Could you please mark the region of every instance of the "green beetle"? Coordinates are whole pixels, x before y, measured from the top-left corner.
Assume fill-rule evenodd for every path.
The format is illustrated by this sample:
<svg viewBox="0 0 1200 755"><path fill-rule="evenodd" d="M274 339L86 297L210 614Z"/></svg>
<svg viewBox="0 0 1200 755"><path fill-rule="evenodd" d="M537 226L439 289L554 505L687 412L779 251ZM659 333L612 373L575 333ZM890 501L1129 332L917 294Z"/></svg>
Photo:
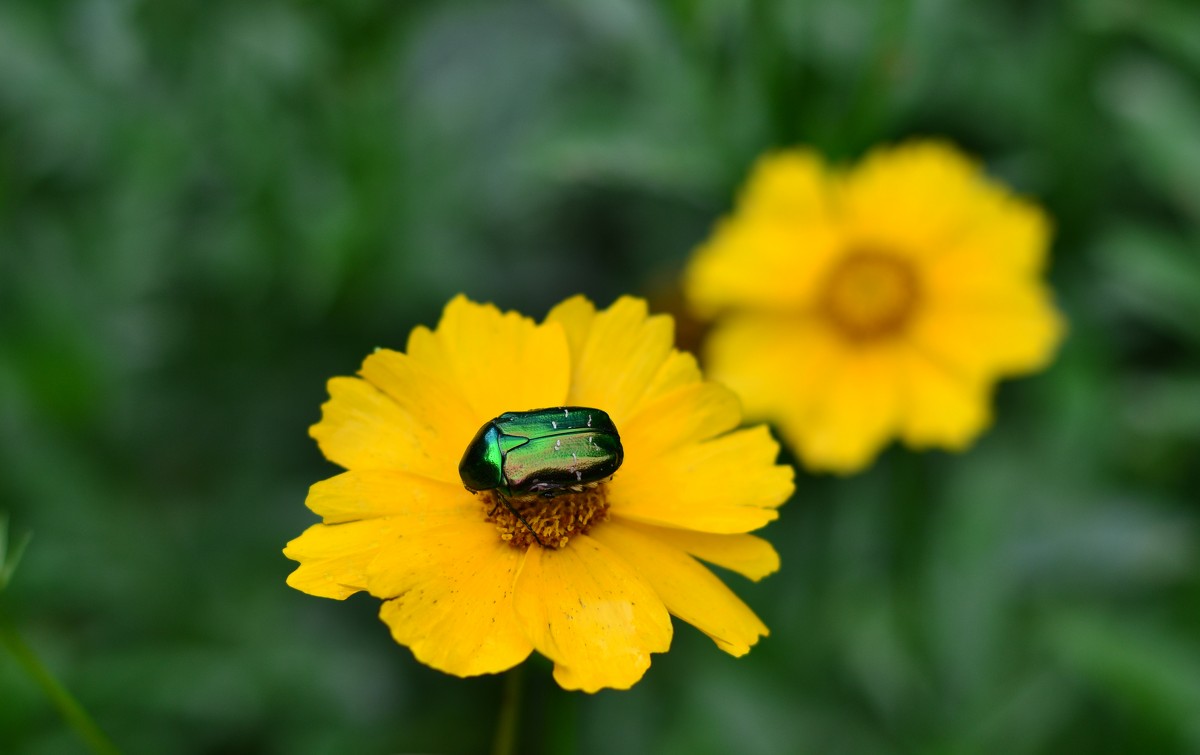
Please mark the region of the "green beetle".
<svg viewBox="0 0 1200 755"><path fill-rule="evenodd" d="M587 407L567 406L505 413L485 423L467 446L459 465L460 476L465 487L473 493L494 490L498 497L541 543L531 526L510 503L512 498L549 497L577 491L611 477L623 462L623 450L618 432L610 417L602 410Z"/></svg>

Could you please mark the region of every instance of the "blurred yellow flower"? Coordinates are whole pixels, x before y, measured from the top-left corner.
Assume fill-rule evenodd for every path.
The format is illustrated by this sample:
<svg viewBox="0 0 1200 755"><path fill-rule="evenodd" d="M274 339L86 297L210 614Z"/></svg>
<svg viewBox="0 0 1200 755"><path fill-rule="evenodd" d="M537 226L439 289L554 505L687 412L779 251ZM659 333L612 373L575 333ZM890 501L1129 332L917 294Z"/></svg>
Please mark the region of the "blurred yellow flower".
<svg viewBox="0 0 1200 755"><path fill-rule="evenodd" d="M894 436L917 448L964 449L990 421L991 390L998 377L1041 370L1053 357L1065 329L1042 279L1050 230L1045 213L985 177L976 164L947 143L917 142L873 152L851 171L834 171L810 150L792 150L764 156L753 171L734 211L697 251L686 272L685 292L698 315L719 318L707 344L710 376L731 386L742 398L748 416L774 420L807 467L847 474L866 466Z"/></svg>
<svg viewBox="0 0 1200 755"><path fill-rule="evenodd" d="M310 430L326 457L350 471L313 485L305 503L323 519L287 545L285 556L300 562L287 584L309 594L340 599L362 590L384 600L380 614L396 640L427 665L460 676L500 672L522 662L534 649L554 661L554 679L568 689L628 688L642 677L653 653L666 651L672 638L670 613L704 631L724 651L742 656L768 629L698 558L757 580L778 568L778 556L766 541L746 533L767 524L792 491L792 469L775 463L779 447L764 427L734 430L741 420L739 403L727 389L703 379L693 357L674 349L672 318L648 315L644 301L624 297L602 312L581 296L556 305L543 324L459 297L448 303L437 329L415 328L403 353L381 349L365 359L360 376L332 378L322 420ZM518 503L542 541L558 547L542 548L490 493L474 495L463 488L457 465L480 426L503 413L564 405L589 406L607 411L621 435L626 460L611 479L588 491Z"/></svg>

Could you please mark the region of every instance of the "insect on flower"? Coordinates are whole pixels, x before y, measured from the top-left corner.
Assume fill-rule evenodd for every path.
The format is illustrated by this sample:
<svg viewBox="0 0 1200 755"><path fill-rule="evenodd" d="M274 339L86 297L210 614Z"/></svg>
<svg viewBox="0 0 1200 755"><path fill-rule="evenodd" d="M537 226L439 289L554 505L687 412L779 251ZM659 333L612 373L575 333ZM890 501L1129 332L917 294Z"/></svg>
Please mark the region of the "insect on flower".
<svg viewBox="0 0 1200 755"><path fill-rule="evenodd" d="M540 546L544 545L534 529L512 503L512 499L549 498L572 492L580 492L611 477L621 465L624 453L618 432L609 415L600 409L572 406L504 413L484 424L467 447L459 464L459 473L465 487L473 493L495 491L496 507L502 504L528 529Z"/></svg>
<svg viewBox="0 0 1200 755"><path fill-rule="evenodd" d="M577 296L560 303L541 322L458 296L448 303L436 327L414 327L403 350L378 349L365 358L357 377L332 377L320 421L309 430L326 457L346 470L312 485L305 503L321 518L286 546L285 555L299 563L287 584L309 594L341 600L362 590L381 600L380 615L394 638L424 664L461 677L498 673L524 662L534 651L554 662L554 679L567 690L627 689L644 676L654 654L668 651L673 633L671 616L696 627L732 656L745 655L769 629L706 563L758 580L779 569L779 557L769 542L751 533L771 521L793 490L793 470L777 462L779 446L764 426L740 428L741 406L731 390L705 379L694 357L675 349L672 319L650 314L644 301L624 296L604 310Z"/></svg>

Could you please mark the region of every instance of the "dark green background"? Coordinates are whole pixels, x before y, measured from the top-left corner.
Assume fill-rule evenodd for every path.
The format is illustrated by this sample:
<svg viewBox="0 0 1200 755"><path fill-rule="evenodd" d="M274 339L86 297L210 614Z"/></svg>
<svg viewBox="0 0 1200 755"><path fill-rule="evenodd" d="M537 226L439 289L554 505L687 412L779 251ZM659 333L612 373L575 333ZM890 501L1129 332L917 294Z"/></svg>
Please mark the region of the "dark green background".
<svg viewBox="0 0 1200 755"><path fill-rule="evenodd" d="M1189 0L708 2L611 0L516 2L137 0L10 0L0 3L0 508L35 539L0 608L128 753L478 752L489 746L501 680L458 680L418 665L376 619L376 600L323 601L286 588L282 546L314 519L302 506L307 484L335 473L307 437L330 376L351 373L375 345L398 346L458 291L541 317L553 302L582 291L603 305L627 291L672 310L677 275L761 150L806 142L841 160L913 134L945 136L983 159L992 173L1043 202L1057 222L1051 276L1072 329L1059 359L1047 373L1001 387L995 425L967 455L889 451L866 473L847 479L799 475L797 495L766 533L783 555L783 571L757 585L726 575L774 632L743 660L730 659L687 625L632 692L572 696L556 690L543 661L528 665L523 752L638 753L1200 753L1200 41L1200 6ZM37 687L0 653L0 752L43 755L83 751Z"/></svg>

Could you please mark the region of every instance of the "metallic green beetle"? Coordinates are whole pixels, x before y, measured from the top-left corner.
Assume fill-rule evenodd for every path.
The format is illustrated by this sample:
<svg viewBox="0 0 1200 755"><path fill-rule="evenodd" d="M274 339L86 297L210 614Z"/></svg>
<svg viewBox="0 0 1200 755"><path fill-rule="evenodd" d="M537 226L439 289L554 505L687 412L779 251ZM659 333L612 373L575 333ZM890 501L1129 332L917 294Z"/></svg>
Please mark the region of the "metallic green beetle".
<svg viewBox="0 0 1200 755"><path fill-rule="evenodd" d="M465 487L473 493L494 489L498 497L541 543L526 520L510 503L512 498L550 497L578 491L613 476L623 461L623 448L615 425L604 411L595 408L568 406L505 413L485 423L468 445L459 464L460 476Z"/></svg>

